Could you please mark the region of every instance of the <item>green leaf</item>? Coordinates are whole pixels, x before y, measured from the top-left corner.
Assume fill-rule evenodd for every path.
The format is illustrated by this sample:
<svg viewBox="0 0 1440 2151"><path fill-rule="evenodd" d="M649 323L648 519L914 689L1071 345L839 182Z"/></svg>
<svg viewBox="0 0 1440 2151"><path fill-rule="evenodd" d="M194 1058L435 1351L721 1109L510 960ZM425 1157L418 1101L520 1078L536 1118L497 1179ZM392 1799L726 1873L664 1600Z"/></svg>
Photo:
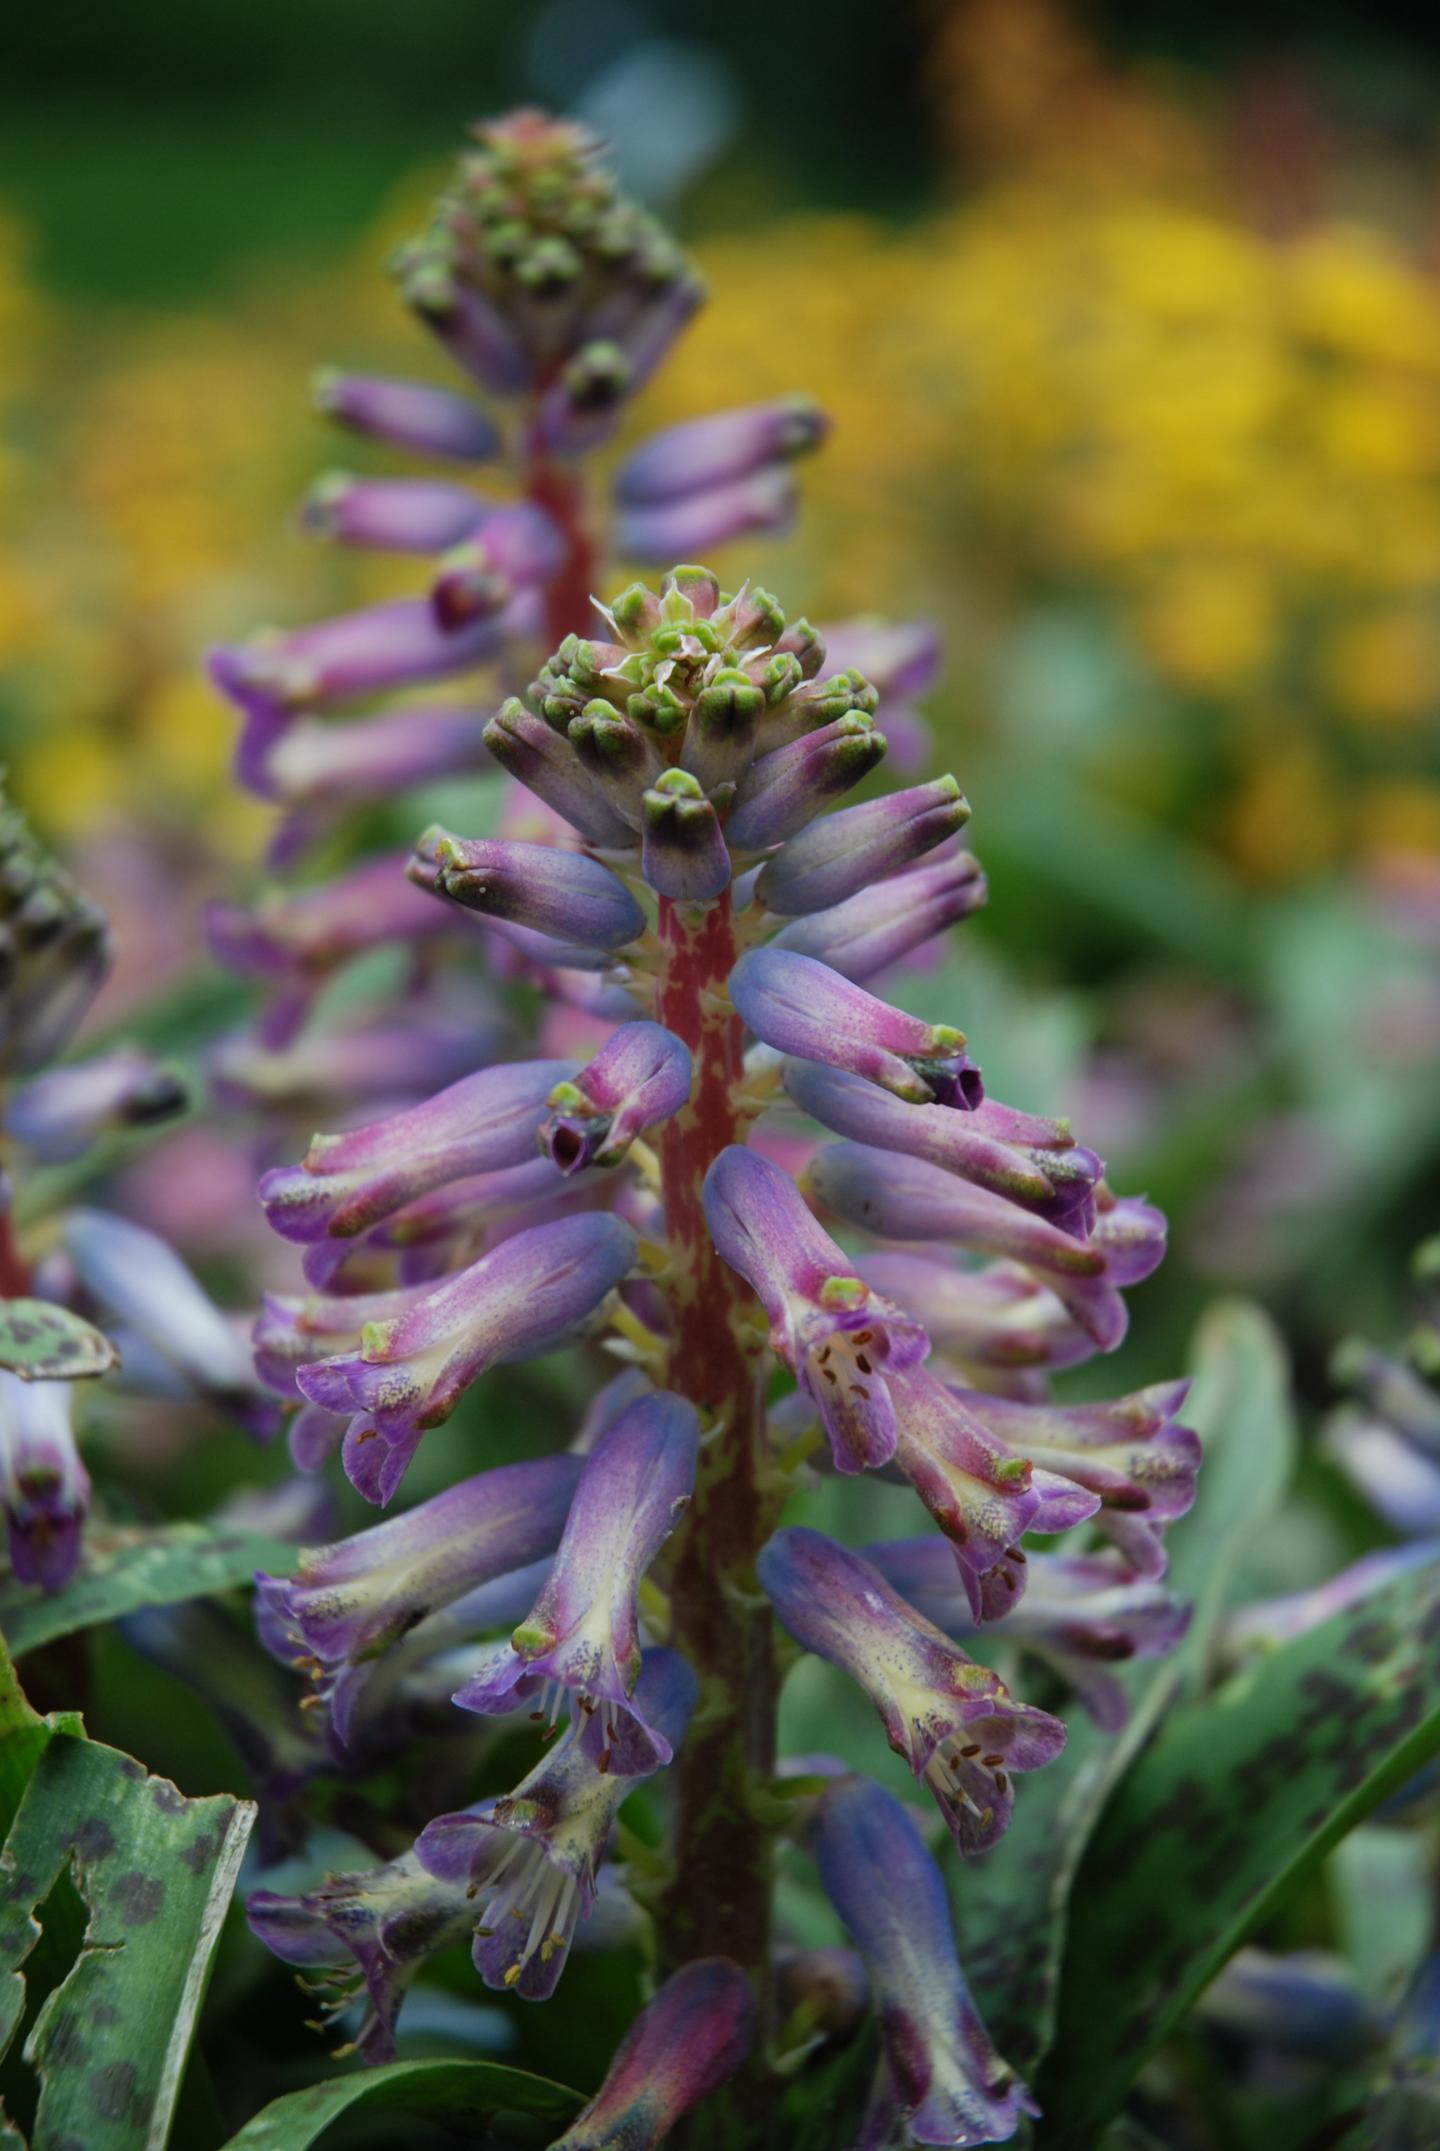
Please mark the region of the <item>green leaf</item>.
<svg viewBox="0 0 1440 2151"><path fill-rule="evenodd" d="M36 1299L18 1298L0 1301L0 1366L25 1380L74 1379L101 1375L120 1364L115 1346L97 1328L63 1306Z"/></svg>
<svg viewBox="0 0 1440 2151"><path fill-rule="evenodd" d="M0 2049L8 2049L27 2004L26 1964L42 1934L34 1912L67 1873L87 1914L83 1945L67 1976L44 1998L23 2049L40 2085L35 2144L83 2143L91 2151L160 2151L167 2138L210 1962L255 1814L254 1805L225 1795L190 1801L125 1754L57 1731L37 1763L0 1857Z"/></svg>
<svg viewBox="0 0 1440 2151"><path fill-rule="evenodd" d="M1440 1563L1410 1571L1350 1610L1261 1659L1207 1700L1176 1712L1108 1804L1076 1880L1054 2043L1036 2089L1052 2118L1037 2139L1050 2151L1079 2151L1118 2109L1138 2069L1224 1963L1333 1843L1440 1748Z"/></svg>
<svg viewBox="0 0 1440 2151"><path fill-rule="evenodd" d="M958 1880L957 1922L961 1953L983 2016L1006 2059L1024 2073L1033 2069L1050 2044L1065 1941L1068 1897L1082 1853L1110 1792L1139 1752L1165 1707L1204 1664L1243 1551L1264 1531L1289 1479L1295 1442L1286 1360L1277 1333L1261 1310L1246 1301L1221 1302L1201 1321L1191 1357L1196 1379L1184 1416L1200 1435L1206 1451L1195 1508L1169 1533L1171 1586L1196 1609L1183 1647L1167 1661L1139 1661L1122 1674L1132 1704L1129 1722L1119 1734L1103 1733L1075 1707L1067 1712L1068 1740L1062 1757L1020 1785L1012 1826L996 1852L966 1868Z"/></svg>
<svg viewBox="0 0 1440 2151"><path fill-rule="evenodd" d="M260 2111L223 2147L223 2151L302 2151L319 2140L333 2123L355 2110L393 2110L407 2115L482 2125L500 2112L526 2115L557 2129L569 2124L582 2104L581 2095L535 2075L487 2061L435 2061L400 2062L372 2069L361 2069L279 2097Z"/></svg>
<svg viewBox="0 0 1440 2151"><path fill-rule="evenodd" d="M88 1534L83 1565L63 1591L50 1596L9 1582L0 1588L0 1626L15 1656L83 1628L112 1621L145 1606L168 1604L221 1591L249 1582L256 1568L281 1575L293 1572L298 1550L288 1542L211 1525L178 1523L140 1529L93 1527Z"/></svg>
<svg viewBox="0 0 1440 2151"><path fill-rule="evenodd" d="M0 1632L0 1840L8 1832L31 1774L54 1733L61 1730L83 1736L83 1727L78 1714L68 1712L42 1717L29 1703L21 1689L3 1636Z"/></svg>

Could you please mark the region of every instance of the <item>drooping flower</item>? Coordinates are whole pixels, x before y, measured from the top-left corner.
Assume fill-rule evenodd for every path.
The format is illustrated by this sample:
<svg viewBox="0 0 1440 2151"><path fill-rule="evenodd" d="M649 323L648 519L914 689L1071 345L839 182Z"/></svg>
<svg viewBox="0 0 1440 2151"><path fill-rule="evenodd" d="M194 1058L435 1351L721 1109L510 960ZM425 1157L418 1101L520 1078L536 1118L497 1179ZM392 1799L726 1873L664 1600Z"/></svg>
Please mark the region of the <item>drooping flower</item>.
<svg viewBox="0 0 1440 2151"><path fill-rule="evenodd" d="M645 931L645 913L622 881L597 859L551 846L501 839L463 839L435 827L422 834L408 869L412 882L492 919L578 945L614 950Z"/></svg>
<svg viewBox="0 0 1440 2151"><path fill-rule="evenodd" d="M46 1070L15 1091L6 1104L6 1132L44 1164L66 1163L82 1155L100 1137L109 1131L146 1126L168 1119L185 1108L188 1092L180 1073L136 1048L123 1047L88 1062Z"/></svg>
<svg viewBox="0 0 1440 2151"><path fill-rule="evenodd" d="M782 1053L844 1069L912 1105L973 1110L985 1095L978 1071L964 1052L965 1036L952 1026L927 1024L883 1002L817 960L784 948L759 948L745 954L731 972L729 986L735 1006L755 1036Z"/></svg>
<svg viewBox="0 0 1440 2151"><path fill-rule="evenodd" d="M270 1225L285 1238L302 1243L355 1236L415 1198L444 1183L525 1163L532 1159L550 1091L575 1073L573 1061L535 1060L482 1069L399 1114L343 1134L315 1136L300 1166L276 1168L262 1177L259 1192Z"/></svg>
<svg viewBox="0 0 1440 2151"><path fill-rule="evenodd" d="M625 1275L634 1256L635 1236L620 1219L607 1215L580 1215L524 1229L423 1297L402 1315L363 1331L360 1347L300 1368L296 1378L303 1396L333 1412L357 1415L361 1423L347 1440L347 1471L367 1497L387 1501L398 1486L423 1433L448 1417L465 1389L488 1367L548 1350L584 1322ZM357 1480L353 1446L375 1446L378 1455Z"/></svg>
<svg viewBox="0 0 1440 2151"><path fill-rule="evenodd" d="M754 2035L755 2001L750 1984L736 1964L721 1956L692 1960L671 1976L635 2018L614 2057L601 2088L550 2151L653 2151L682 2117L728 2079L744 2060Z"/></svg>
<svg viewBox="0 0 1440 2151"><path fill-rule="evenodd" d="M864 2141L878 2146L891 2143L898 2128L920 2145L974 2146L1010 2140L1022 2115L1039 2112L1022 2082L997 2054L975 2009L957 1957L946 1886L906 1808L879 1787L852 1776L832 1784L819 1801L814 1846L823 1884L867 1965L881 2031L883 2058Z"/></svg>
<svg viewBox="0 0 1440 2151"><path fill-rule="evenodd" d="M1188 1626L1191 1608L1155 1580L1137 1575L1114 1549L1087 1554L1036 1552L1027 1555L1025 1596L1007 1608L1002 1637L1048 1664L1065 1681L1103 1730L1115 1731L1127 1721L1130 1699L1109 1668L1136 1658L1165 1655L1179 1644ZM976 1620L947 1542L933 1536L868 1545L864 1556L922 1617L956 1641L989 1633Z"/></svg>
<svg viewBox="0 0 1440 2151"><path fill-rule="evenodd" d="M591 1164L607 1166L619 1163L637 1137L677 1113L689 1097L692 1080L692 1057L682 1042L657 1023L641 1021L621 1025L575 1079L561 1079L548 1096L549 1111L538 1134L545 1153L567 1176Z"/></svg>
<svg viewBox="0 0 1440 2151"><path fill-rule="evenodd" d="M532 1999L547 1999L560 1978L577 1924L594 1907L597 1876L617 1810L649 1765L628 1776L604 1768L603 1732L597 1720L580 1713L514 1792L431 1822L417 1841L416 1856L428 1872L469 1900L475 1964L488 1986ZM673 1752L683 1738L699 1688L694 1675L679 1653L661 1648L647 1652L632 1702L656 1736L655 1751Z"/></svg>
<svg viewBox="0 0 1440 2151"><path fill-rule="evenodd" d="M880 1717L889 1743L931 1792L959 1850L968 1857L990 1849L1007 1829L1014 1803L1013 1773L1041 1767L1061 1753L1066 1733L1061 1721L1015 1700L999 1677L970 1658L900 1597L874 1564L817 1531L792 1526L775 1533L759 1556L758 1578L794 1640L849 1673L866 1690Z"/></svg>
<svg viewBox="0 0 1440 2151"><path fill-rule="evenodd" d="M953 777L945 777L817 819L790 840L766 864L756 885L757 899L771 911L788 918L827 910L920 858L957 832L969 817L969 807Z"/></svg>
<svg viewBox="0 0 1440 2151"><path fill-rule="evenodd" d="M642 1660L636 1600L642 1577L690 1499L697 1464L699 1429L695 1408L679 1395L662 1392L639 1397L599 1434L584 1461L556 1559L531 1613L454 1697L461 1708L483 1712L511 1709L517 1697L549 1697L567 1694L600 1731L602 1768L630 1774L670 1761L663 1730L645 1720L636 1695Z"/></svg>
<svg viewBox="0 0 1440 2151"><path fill-rule="evenodd" d="M898 873L827 908L789 920L770 944L811 956L860 984L917 950L942 931L983 906L988 890L979 862L969 853L957 852L937 863Z"/></svg>
<svg viewBox="0 0 1440 2151"><path fill-rule="evenodd" d="M80 1559L82 1531L90 1500L91 1481L77 1450L71 1424L73 1384L58 1380L26 1382L0 1369L0 1500L6 1516L10 1565L16 1580L52 1593L64 1589Z"/></svg>
<svg viewBox="0 0 1440 2151"><path fill-rule="evenodd" d="M820 1408L839 1470L853 1472L886 1462L895 1451L895 1413L888 1384L894 1372L917 1365L929 1348L921 1326L865 1286L844 1254L813 1219L792 1180L773 1163L738 1145L721 1152L706 1176L704 1198L709 1230L722 1256L756 1291L769 1318L771 1346Z"/></svg>
<svg viewBox="0 0 1440 2151"><path fill-rule="evenodd" d="M334 1875L314 1889L292 1897L261 1889L250 1894L245 1915L255 1935L284 1962L321 1974L323 2022L328 2025L343 2017L365 1992L365 2005L354 2043L365 2062L376 2065L393 2057L395 2027L408 1985L429 1956L465 1938L471 1932L475 1912L465 1885L436 1877L413 1850L372 1870Z"/></svg>
<svg viewBox="0 0 1440 2151"><path fill-rule="evenodd" d="M554 1552L581 1469L579 1459L562 1454L501 1467L463 1480L406 1513L333 1544L302 1551L296 1576L256 1578L268 1634L332 1694L345 1669L373 1660L435 1612L480 1586ZM343 1741L347 1729L337 1716L336 1729Z"/></svg>

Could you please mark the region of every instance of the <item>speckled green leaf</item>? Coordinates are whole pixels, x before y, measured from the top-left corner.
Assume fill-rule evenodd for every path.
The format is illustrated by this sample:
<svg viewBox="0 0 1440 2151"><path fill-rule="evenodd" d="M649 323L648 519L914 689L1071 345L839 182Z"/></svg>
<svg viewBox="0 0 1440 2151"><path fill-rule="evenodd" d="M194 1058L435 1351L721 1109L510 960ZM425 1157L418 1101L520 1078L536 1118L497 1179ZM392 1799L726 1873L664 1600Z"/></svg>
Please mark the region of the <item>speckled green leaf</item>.
<svg viewBox="0 0 1440 2151"><path fill-rule="evenodd" d="M985 2018L1006 2058L1022 2071L1032 2071L1051 2038L1071 1882L1092 1829L1110 1792L1143 1746L1163 1708L1204 1663L1240 1557L1268 1523L1292 1469L1295 1438L1284 1351L1269 1319L1253 1304L1238 1300L1219 1303L1199 1326L1191 1358L1196 1380L1183 1417L1200 1433L1206 1451L1195 1508L1170 1532L1170 1585L1196 1608L1183 1650L1167 1661L1141 1661L1122 1671L1133 1710L1120 1735L1102 1734L1075 1705L1067 1708L1068 1741L1060 1760L1021 1782L1011 1829L995 1853L966 1867L956 1880L956 1904L962 1956Z"/></svg>
<svg viewBox="0 0 1440 2151"><path fill-rule="evenodd" d="M211 1959L256 1809L225 1794L192 1801L123 1754L66 1733L55 1733L37 1763L0 1856L0 2052L7 2049L25 2010L26 1964L42 1932L34 1914L66 1871L87 1914L83 1945L68 1975L44 1998L23 2051L41 2086L32 2142L36 2151L74 2142L91 2151L157 2151L165 2144Z"/></svg>
<svg viewBox="0 0 1440 2151"><path fill-rule="evenodd" d="M353 2112L393 2111L406 2116L425 2116L456 2124L484 2124L499 2112L531 2116L550 2130L567 2126L583 2102L580 2095L538 2076L487 2061L414 2061L355 2071L280 2097L257 2114L223 2147L223 2151L302 2151L321 2140L332 2125Z"/></svg>
<svg viewBox="0 0 1440 2151"><path fill-rule="evenodd" d="M0 1301L0 1367L16 1373L22 1380L76 1379L101 1375L120 1363L115 1345L91 1324L64 1307L41 1300L18 1298Z"/></svg>
<svg viewBox="0 0 1440 2151"><path fill-rule="evenodd" d="M180 1523L142 1529L93 1529L88 1533L83 1564L63 1591L49 1596L34 1588L7 1583L0 1590L0 1628L14 1656L96 1623L107 1623L145 1606L168 1604L221 1591L249 1581L256 1569L287 1575L295 1566L298 1551L290 1543L216 1526Z"/></svg>
<svg viewBox="0 0 1440 2151"><path fill-rule="evenodd" d="M1142 2063L1212 1977L1307 1869L1376 1804L1440 1749L1440 1570L1440 1564L1405 1574L1361 1604L1257 1662L1209 1699L1174 1713L1108 1804L1076 1877L1054 2043L1037 2088L1050 2117L1036 2139L1048 2151L1081 2151L1117 2110Z"/></svg>
<svg viewBox="0 0 1440 2151"><path fill-rule="evenodd" d="M77 1714L68 1712L42 1716L32 1708L21 1688L4 1641L0 1633L0 1841L9 1830L29 1778L54 1733L62 1731L83 1735L83 1726Z"/></svg>

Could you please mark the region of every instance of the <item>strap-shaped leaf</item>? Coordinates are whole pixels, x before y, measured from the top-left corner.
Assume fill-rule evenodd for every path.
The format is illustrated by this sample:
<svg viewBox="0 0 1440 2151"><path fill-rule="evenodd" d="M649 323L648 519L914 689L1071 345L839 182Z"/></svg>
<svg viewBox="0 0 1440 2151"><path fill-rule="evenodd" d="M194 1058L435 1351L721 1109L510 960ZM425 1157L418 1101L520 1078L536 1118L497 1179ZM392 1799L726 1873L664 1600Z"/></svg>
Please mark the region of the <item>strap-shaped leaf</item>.
<svg viewBox="0 0 1440 2151"><path fill-rule="evenodd" d="M90 1528L81 1568L62 1591L51 1596L12 1582L0 1587L0 1628L15 1656L82 1628L110 1622L146 1606L170 1604L248 1583L258 1568L273 1574L289 1574L297 1561L297 1549L287 1542L213 1525L181 1523L138 1529Z"/></svg>
<svg viewBox="0 0 1440 2151"><path fill-rule="evenodd" d="M44 1999L23 2050L40 2083L35 2144L83 2143L89 2151L158 2151L166 2142L209 1967L256 1809L227 1795L190 1801L125 1754L57 1731L36 1764L0 1857L0 2051L7 2049L26 2006L26 1964L42 1932L34 1910L45 1901L62 1872L68 1872L87 1914L83 1946L69 1973Z"/></svg>
<svg viewBox="0 0 1440 2151"><path fill-rule="evenodd" d="M8 1832L30 1776L53 1735L61 1731L83 1736L83 1725L77 1713L55 1713L45 1718L35 1711L21 1690L4 1638L0 1632L0 1841Z"/></svg>
<svg viewBox="0 0 1440 2151"><path fill-rule="evenodd" d="M1068 1742L1060 1759L1022 1782L1011 1829L994 1853L967 1868L956 1884L960 1950L984 2017L1005 2057L1024 2073L1032 2070L1050 2042L1065 1934L1067 1899L1085 1845L1110 1792L1139 1752L1167 1703L1203 1667L1241 1556L1266 1526L1290 1476L1295 1442L1286 1357L1275 1329L1259 1308L1237 1299L1217 1305L1198 1328L1193 1356L1195 1383L1184 1417L1201 1435L1205 1453L1196 1506L1170 1533L1170 1586L1195 1607L1182 1651L1165 1661L1143 1661L1121 1671L1132 1701L1130 1721L1119 1735L1102 1733L1075 1706L1067 1710Z"/></svg>
<svg viewBox="0 0 1440 2151"><path fill-rule="evenodd" d="M256 2115L223 2147L223 2151L303 2151L320 2140L333 2123L350 2113L390 2110L411 2117L426 2116L450 2123L484 2125L498 2113L523 2114L554 2129L564 2129L583 2103L580 2094L527 2072L486 2061L435 2061L399 2062L369 2070L356 2070L277 2098Z"/></svg>
<svg viewBox="0 0 1440 2151"><path fill-rule="evenodd" d="M101 1375L119 1364L119 1355L113 1343L90 1323L63 1306L36 1299L18 1298L0 1301L0 1366L26 1380L76 1379Z"/></svg>
<svg viewBox="0 0 1440 2151"><path fill-rule="evenodd" d="M1375 1805L1440 1749L1440 1563L1407 1573L1354 1608L1260 1660L1208 1700L1176 1712L1109 1802L1076 1879L1054 2043L1037 2088L1052 2117L1040 2139L1048 2151L1079 2151L1117 2109L1145 2059L1230 1956L1313 1864Z"/></svg>

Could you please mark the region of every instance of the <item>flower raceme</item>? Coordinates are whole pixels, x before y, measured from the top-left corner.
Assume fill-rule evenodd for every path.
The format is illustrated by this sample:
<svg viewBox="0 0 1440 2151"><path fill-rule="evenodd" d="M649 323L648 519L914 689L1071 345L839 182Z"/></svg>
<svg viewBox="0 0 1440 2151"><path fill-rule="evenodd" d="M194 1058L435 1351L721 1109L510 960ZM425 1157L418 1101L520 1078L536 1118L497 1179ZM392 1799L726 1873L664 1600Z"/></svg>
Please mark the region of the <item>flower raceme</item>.
<svg viewBox="0 0 1440 2151"><path fill-rule="evenodd" d="M1036 1599L1028 1631L1066 1676L1086 1637L1156 1643L1130 1590L1156 1582L1195 1464L1168 1389L1112 1407L1051 1405L1048 1374L1121 1342L1125 1299L1163 1252L1159 1213L1115 1194L1068 1126L990 1100L957 1021L922 1022L885 997L885 974L984 903L984 874L956 840L971 811L952 775L853 797L916 726L911 704L937 662L930 631L857 625L827 637L757 586L685 564L599 604L606 544L640 562L685 559L792 513L791 465L826 429L803 398L693 419L638 445L618 467L607 524L582 477L701 299L692 271L655 221L620 198L583 129L527 112L482 127L427 232L399 258L401 293L472 392L330 373L319 401L349 431L452 466L448 473L324 481L306 515L321 536L403 555L422 592L217 653L212 674L241 716L240 779L282 809L271 866L312 876L215 915L216 946L269 992L256 1032L221 1051L229 1091L333 1127L261 1186L272 1224L300 1248L308 1293L273 1295L257 1329L259 1363L304 1469L335 1455L367 1499L389 1502L421 1442L492 1367L597 1342L619 1361L564 1456L474 1471L456 1487L263 1585L261 1626L329 1700L338 1769L447 1696L455 1751L492 1768L486 1718L528 1711L543 1752L509 1793L486 1783L387 1868L254 1908L256 1929L297 1962L357 1965L370 1995L366 2056L387 2052L401 1989L427 1950L471 1930L479 1973L496 1990L539 1999L557 1985L628 1789L666 1769L676 1828L657 1905L667 1980L565 2145L655 2141L701 2095L736 2099L745 2141L770 2136L776 2090L750 2016L767 2013L775 1609L797 1642L858 1678L966 1852L999 1837L1022 1773L1058 1753L1064 1730L967 1658L953 1638L1022 1604L1028 1532L1081 1532L1055 1560L1090 1564L1097 1604L1064 1625L1065 1570ZM845 1780L820 1801L819 1864L867 1966L887 2054L862 2141L978 2143L1011 2135L1029 2101L990 2048L959 1977L941 1883L904 1813L875 1788ZM820 1421L838 1470L898 1469L931 1512L941 1573L898 1574L781 1520ZM508 780L495 827L426 830L410 853L359 854L329 885L309 865L366 807L396 840L396 796L477 767L477 720L487 762ZM381 950L407 978L394 1019L328 989ZM526 992L543 1012L529 1059L513 1027ZM469 481L492 462L504 482L492 496Z"/></svg>

